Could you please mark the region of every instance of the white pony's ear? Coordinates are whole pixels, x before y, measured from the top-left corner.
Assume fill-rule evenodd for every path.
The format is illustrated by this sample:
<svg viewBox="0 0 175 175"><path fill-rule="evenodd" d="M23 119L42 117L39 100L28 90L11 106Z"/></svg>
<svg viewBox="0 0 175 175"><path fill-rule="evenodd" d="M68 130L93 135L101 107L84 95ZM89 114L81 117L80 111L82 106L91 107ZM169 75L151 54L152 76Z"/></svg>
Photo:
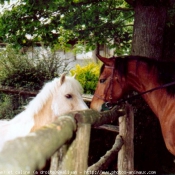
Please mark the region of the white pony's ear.
<svg viewBox="0 0 175 175"><path fill-rule="evenodd" d="M75 75L74 73L73 78L76 79L76 74Z"/></svg>
<svg viewBox="0 0 175 175"><path fill-rule="evenodd" d="M66 75L66 73L63 73L60 78L60 85L62 85L64 83Z"/></svg>

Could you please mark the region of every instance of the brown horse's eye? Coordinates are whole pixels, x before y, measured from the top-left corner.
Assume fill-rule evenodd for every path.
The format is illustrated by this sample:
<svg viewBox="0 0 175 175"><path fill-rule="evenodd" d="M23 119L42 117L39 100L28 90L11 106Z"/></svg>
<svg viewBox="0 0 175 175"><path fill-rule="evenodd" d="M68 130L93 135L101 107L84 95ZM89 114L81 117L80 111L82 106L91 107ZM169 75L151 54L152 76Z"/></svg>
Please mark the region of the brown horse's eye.
<svg viewBox="0 0 175 175"><path fill-rule="evenodd" d="M104 83L106 80L107 79L100 79L100 83Z"/></svg>
<svg viewBox="0 0 175 175"><path fill-rule="evenodd" d="M64 96L68 99L71 99L72 97L72 95L71 94L67 94Z"/></svg>

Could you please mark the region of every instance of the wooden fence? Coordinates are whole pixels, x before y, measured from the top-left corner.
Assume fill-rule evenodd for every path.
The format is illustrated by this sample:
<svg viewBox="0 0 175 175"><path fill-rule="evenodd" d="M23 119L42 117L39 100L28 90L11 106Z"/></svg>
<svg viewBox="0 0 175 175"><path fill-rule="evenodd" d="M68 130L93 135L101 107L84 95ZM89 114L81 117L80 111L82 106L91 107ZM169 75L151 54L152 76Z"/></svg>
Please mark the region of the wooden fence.
<svg viewBox="0 0 175 175"><path fill-rule="evenodd" d="M134 170L133 155L133 135L134 131L133 120L133 114L132 109L128 104L122 107L118 106L114 107L111 111L99 112L90 109L88 110L72 112L58 118L55 122L50 124L35 132L29 134L28 136L10 141L5 146L0 155L0 174L6 175L13 174L38 174L37 170L41 170L45 164L47 159L53 156L50 171L48 172L41 172L41 174L76 174L80 175L89 174L108 174L105 169L110 163L112 159L118 157L118 161L117 170L109 173L118 174L126 174L130 173ZM91 127L95 127L106 126L103 124L110 124L119 119L119 133L112 148L95 164L88 167L88 156L90 137Z"/></svg>
<svg viewBox="0 0 175 175"><path fill-rule="evenodd" d="M93 110L89 110L73 112L63 116L61 116L53 123L44 127L41 129L23 138L18 138L8 143L3 150L0 155L0 174L36 174L34 170L40 169L43 167L47 159L51 157L59 148L72 138L74 133L76 132L76 137L71 143L67 149L66 153L63 158L60 166L59 164L59 170L52 167L49 173L68 174L100 174L103 170L103 164L107 165L106 161L110 163L110 160L112 155L116 156L116 152L120 151L119 152L118 157L118 170L117 174L123 174L124 171L128 172L133 170L133 117L132 110L130 106L126 106L123 109L116 107L110 111L106 112L99 113ZM95 127L115 121L119 117L119 135L117 135L115 144L113 145L112 149L107 152L97 163L93 165L88 168L87 159L88 161L88 151L90 139L90 134L91 126ZM123 148L120 150L121 146Z"/></svg>

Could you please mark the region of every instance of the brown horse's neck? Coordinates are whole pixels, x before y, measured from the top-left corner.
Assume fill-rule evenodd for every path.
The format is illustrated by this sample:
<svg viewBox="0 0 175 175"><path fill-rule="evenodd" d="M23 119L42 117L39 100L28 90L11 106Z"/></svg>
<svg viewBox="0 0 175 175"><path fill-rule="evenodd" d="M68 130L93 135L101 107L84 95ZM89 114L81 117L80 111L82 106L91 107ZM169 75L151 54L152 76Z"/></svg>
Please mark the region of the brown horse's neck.
<svg viewBox="0 0 175 175"><path fill-rule="evenodd" d="M38 111L38 113L34 115L34 125L31 130L31 132L32 132L38 129L43 126L52 122L55 120L55 117L51 108L52 98L51 98L49 99L48 99L46 103L43 105L42 109Z"/></svg>
<svg viewBox="0 0 175 175"><path fill-rule="evenodd" d="M132 88L140 93L141 93L154 88L157 87L161 86L160 85L157 80L157 78L158 77L154 76L155 74L154 70L149 70L148 72L148 68L146 63L139 63L139 65L137 68L137 62L133 60L134 61L130 61L128 67L128 74L127 78L129 82L129 84ZM170 104L170 101L172 101L174 105L174 99L167 93L166 89L159 89L143 95L143 97L148 104L152 110L156 115L159 118L161 118L164 113L165 109L168 105L169 108Z"/></svg>
<svg viewBox="0 0 175 175"><path fill-rule="evenodd" d="M163 136L167 149L173 154L175 155L175 137L174 133L175 127L175 102L174 98L167 93L166 89L159 89L143 95L143 97L152 110L158 118L160 123ZM153 70L148 71L147 66L145 63L141 63L136 70L136 62L132 61L129 63L128 72L128 76L127 76L129 83L130 86L134 89L141 93L150 89L160 86L155 75L155 71L153 74Z"/></svg>

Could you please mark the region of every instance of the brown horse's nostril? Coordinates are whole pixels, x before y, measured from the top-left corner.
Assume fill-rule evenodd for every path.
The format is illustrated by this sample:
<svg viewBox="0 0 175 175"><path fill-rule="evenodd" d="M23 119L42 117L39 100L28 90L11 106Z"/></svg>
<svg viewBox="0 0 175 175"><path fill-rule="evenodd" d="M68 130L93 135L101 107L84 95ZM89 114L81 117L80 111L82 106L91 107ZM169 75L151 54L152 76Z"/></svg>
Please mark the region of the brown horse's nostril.
<svg viewBox="0 0 175 175"><path fill-rule="evenodd" d="M104 111L112 109L114 105L113 104L109 102L105 102L102 106L102 110L100 111Z"/></svg>
<svg viewBox="0 0 175 175"><path fill-rule="evenodd" d="M108 109L111 109L113 106L113 104L109 102L106 102L105 105Z"/></svg>

